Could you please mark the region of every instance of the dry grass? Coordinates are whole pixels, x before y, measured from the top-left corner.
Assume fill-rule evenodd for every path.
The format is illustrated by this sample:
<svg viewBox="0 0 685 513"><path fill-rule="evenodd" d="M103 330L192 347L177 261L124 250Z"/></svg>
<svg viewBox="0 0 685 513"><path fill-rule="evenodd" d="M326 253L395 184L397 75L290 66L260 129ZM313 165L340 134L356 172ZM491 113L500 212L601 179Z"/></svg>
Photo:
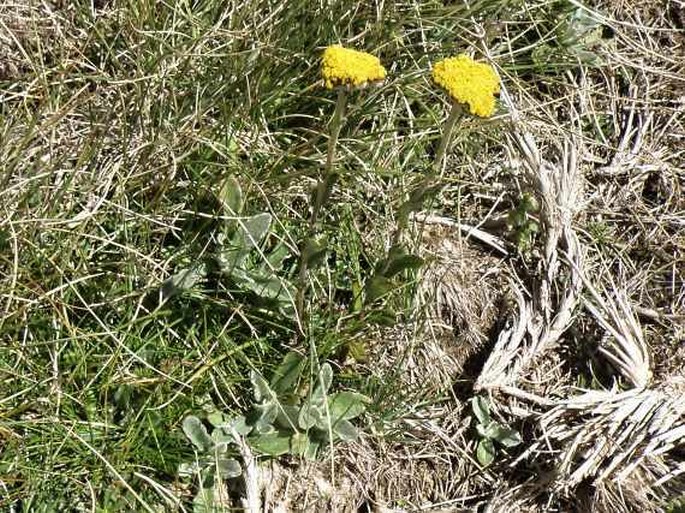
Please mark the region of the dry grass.
<svg viewBox="0 0 685 513"><path fill-rule="evenodd" d="M497 65L504 84L500 112L492 121L464 120L447 161L444 185L430 209L414 214L405 238L426 261L404 313L390 328L367 324L344 332L344 314L317 327L320 338L348 337L366 346L366 361L338 362L340 368L362 378L376 401L359 441L334 448L320 463L290 459L248 466L248 479L250 510L285 511L380 511L596 512L665 511L668 501L685 495L685 46L684 3L674 0L648 5L613 0L594 3L595 17L612 36L593 47L601 65L570 59L558 69L548 63L517 67L538 46L559 37L546 2L503 13L496 33L480 17L459 17L464 47L475 48ZM245 368L270 362L284 340L258 339L255 319L227 300L211 298L217 308L200 313L218 318L216 331L175 318L158 320L146 299L184 262L200 258L215 239L183 240L197 211L203 195L217 189L217 176L243 172L251 200L275 215L283 242L295 252L297 236L290 228L300 221L312 178L306 170L324 159L323 138L315 130L320 108L274 123L259 112L253 125L227 114L231 138L212 140L221 126L217 106L229 90L218 86L207 105L175 92L182 64L202 76L223 39L235 42L234 57L250 54L248 27L279 60L275 30L247 15L243 32L213 28L182 53L167 55L151 75L113 80L101 70L66 95L68 71L51 68L50 88L40 70L47 60L89 71L77 41L89 37L76 21L77 8L48 2L22 1L0 7L0 77L3 100L28 116L2 124L0 226L9 241L2 262L2 338L12 339L8 391L0 401L0 435L17 445L47 419L60 418L70 433L84 421L66 407L92 408L90 387L102 377L102 397L121 386L160 387L135 408L167 412L169 420L159 432L177 430L178 418L212 395L233 409L246 403L237 386ZM404 166L433 143L436 111L423 112L419 99L429 87L419 80L405 96L400 81L360 98L339 152L356 165L334 193L337 244L354 246L356 264L390 244L398 199L387 184L407 188ZM494 419L521 432L523 445L499 452L493 465L482 467L475 457L477 440L469 400L475 393L488 397ZM529 246L517 245L507 219L524 193L535 197L541 208L529 216L541 229ZM109 456L91 452L129 486L111 463L135 439L140 417L135 420L123 435L108 417L88 417L87 424L111 428ZM246 82L230 86L270 100L266 67L245 72ZM161 482L175 472L165 460L151 480L177 503L189 496L188 486ZM102 365L84 376L64 378L60 357L76 347L76 358ZM436 50L425 36L442 21L412 18L411 38L426 53ZM339 307L333 280L312 283L327 312ZM20 328L44 314L51 337L47 356L32 356L44 342L36 328ZM95 2L94 18L105 24L117 18L116 6ZM270 113L281 113L303 91L290 91L273 101ZM237 317L244 321L240 349L224 335ZM49 399L30 399L27 415L16 402L31 393L38 386ZM157 340L164 359L152 361L145 338ZM186 166L185 158L209 149L221 164L201 156ZM100 296L84 299L80 291L93 281ZM91 354L90 340L103 340L108 352ZM50 445L65 438L62 430L42 436ZM363 115L376 100L383 108L368 121ZM194 249L164 252L165 240ZM139 473L140 463L123 460L115 464ZM356 138L362 126L375 134L371 142ZM227 356L244 350L252 353L233 363ZM34 100L50 92L38 111L31 111ZM244 110L250 114L259 102L250 95ZM157 110L160 104L179 106L172 114ZM401 4L396 12L404 16L415 6ZM202 80L214 84L225 79L221 73ZM0 472L0 491L11 482ZM175 438L163 450L176 454ZM246 444L241 458L253 461ZM284 5L269 13L278 20ZM130 124L134 113L146 122ZM77 476L90 486L86 470ZM129 106L128 94L141 102Z"/></svg>

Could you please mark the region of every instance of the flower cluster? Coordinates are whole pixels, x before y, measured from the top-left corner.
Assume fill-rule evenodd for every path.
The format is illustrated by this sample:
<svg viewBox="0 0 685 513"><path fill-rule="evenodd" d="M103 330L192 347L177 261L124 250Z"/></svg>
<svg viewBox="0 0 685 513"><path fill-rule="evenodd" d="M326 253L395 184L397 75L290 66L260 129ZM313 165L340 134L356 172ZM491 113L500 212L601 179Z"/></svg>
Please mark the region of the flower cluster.
<svg viewBox="0 0 685 513"><path fill-rule="evenodd" d="M324 52L322 74L326 88L331 89L338 86L361 87L370 82L383 80L386 75L386 71L378 58L367 53L344 48L338 45L328 46Z"/></svg>
<svg viewBox="0 0 685 513"><path fill-rule="evenodd" d="M462 54L454 57L450 57L435 63L432 72L433 81L447 92L454 102L467 106L469 111L473 115L486 118L492 116L495 110L495 94L500 92L499 78L490 65L474 61L471 57ZM333 45L326 48L323 55L322 74L325 86L330 89L340 86L351 88L364 86L369 83L383 80L386 76L386 71L377 57L367 53L345 48L339 45Z"/></svg>
<svg viewBox="0 0 685 513"><path fill-rule="evenodd" d="M495 99L494 94L500 91L499 79L492 67L486 64L477 62L464 54L454 57L450 57L436 63L433 68L432 76L434 81L447 92L455 102L467 105L471 114L482 117L490 117L495 111Z"/></svg>

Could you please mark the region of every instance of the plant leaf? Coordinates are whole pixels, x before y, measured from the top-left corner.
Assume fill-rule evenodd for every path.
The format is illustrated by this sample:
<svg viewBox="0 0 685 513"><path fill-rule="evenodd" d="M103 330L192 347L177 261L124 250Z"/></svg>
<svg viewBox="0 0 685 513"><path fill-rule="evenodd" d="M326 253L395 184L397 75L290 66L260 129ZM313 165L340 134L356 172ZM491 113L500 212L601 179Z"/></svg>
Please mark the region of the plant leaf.
<svg viewBox="0 0 685 513"><path fill-rule="evenodd" d="M322 404L332 383L333 375L333 371L329 363L324 363L319 370L318 379L314 391L310 400L314 405Z"/></svg>
<svg viewBox="0 0 685 513"><path fill-rule="evenodd" d="M328 398L328 409L331 419L334 424L339 420L348 420L358 417L365 410L367 405L371 402L370 398L360 393L346 391L334 394Z"/></svg>
<svg viewBox="0 0 685 513"><path fill-rule="evenodd" d="M492 440L484 438L479 441L477 448L476 455L478 460L481 465L486 466L490 464L494 461L495 453L495 449Z"/></svg>
<svg viewBox="0 0 685 513"><path fill-rule="evenodd" d="M213 485L211 486L201 486L193 500L193 513L216 513L215 502L215 490Z"/></svg>
<svg viewBox="0 0 685 513"><path fill-rule="evenodd" d="M481 425L487 426L490 422L489 406L485 398L481 396L476 396L471 399L473 413L474 413Z"/></svg>
<svg viewBox="0 0 685 513"><path fill-rule="evenodd" d="M304 357L297 352L291 351L286 354L282 362L272 376L270 387L276 394L281 395L291 392L292 387L299 379L305 363Z"/></svg>
<svg viewBox="0 0 685 513"><path fill-rule="evenodd" d="M182 427L185 434L200 452L205 452L212 448L213 442L201 420L197 417L192 415L187 417L183 420Z"/></svg>
<svg viewBox="0 0 685 513"><path fill-rule="evenodd" d="M358 432L356 428L347 420L339 420L333 427L333 431L341 440L346 441L352 441L356 440L358 436Z"/></svg>
<svg viewBox="0 0 685 513"><path fill-rule="evenodd" d="M268 434L248 437L248 442L253 449L263 454L271 456L277 456L285 454L290 451L290 434L278 432Z"/></svg>
<svg viewBox="0 0 685 513"><path fill-rule="evenodd" d="M217 411L213 411L213 412L207 414L207 420L213 427L217 427L220 426L225 423L225 419L223 414L221 412Z"/></svg>
<svg viewBox="0 0 685 513"><path fill-rule="evenodd" d="M405 251L400 245L394 245L390 250L385 264L383 266L382 275L388 278L390 278L406 270L412 269L417 269L423 265L423 259L417 256L408 254Z"/></svg>
<svg viewBox="0 0 685 513"><path fill-rule="evenodd" d="M518 445L523 441L519 433L513 429L496 422L492 422L486 427L484 436L494 440L506 447L514 447Z"/></svg>
<svg viewBox="0 0 685 513"><path fill-rule="evenodd" d="M316 238L311 238L305 241L302 251L302 262L306 263L310 269L315 267L322 262L327 250L327 239L323 236Z"/></svg>
<svg viewBox="0 0 685 513"><path fill-rule="evenodd" d="M274 392L270 388L268 383L256 370L252 370L250 374L250 379L253 386L253 393L256 401L259 402L268 401L274 398L275 396Z"/></svg>
<svg viewBox="0 0 685 513"><path fill-rule="evenodd" d="M298 423L299 409L297 406L289 405L281 405L278 415L275 422L280 427L284 429L293 431L297 429Z"/></svg>
<svg viewBox="0 0 685 513"><path fill-rule="evenodd" d="M247 423L246 417L241 415L231 419L227 422L224 423L223 427L231 428L236 431L239 435L244 436L248 435L252 431L252 426Z"/></svg>
<svg viewBox="0 0 685 513"><path fill-rule="evenodd" d="M211 434L211 438L214 443L216 450L218 446L223 446L221 452L226 452L226 446L229 444L235 443L235 440L233 436L222 428L215 428Z"/></svg>
<svg viewBox="0 0 685 513"><path fill-rule="evenodd" d="M220 459L216 461L216 475L222 479L227 479L239 477L242 473L242 469L239 463L234 459L230 458L228 459Z"/></svg>
<svg viewBox="0 0 685 513"><path fill-rule="evenodd" d="M320 442L313 440L308 440L308 444L307 449L304 454L304 457L309 460L314 460L316 457L320 446Z"/></svg>
<svg viewBox="0 0 685 513"><path fill-rule="evenodd" d="M333 377L333 372L332 368L329 363L324 363L321 367L319 378L319 383L324 393L327 393L332 383Z"/></svg>
<svg viewBox="0 0 685 513"><path fill-rule="evenodd" d="M290 450L291 454L295 455L302 456L306 454L309 448L309 439L306 433L296 433L292 435L290 442Z"/></svg>
<svg viewBox="0 0 685 513"><path fill-rule="evenodd" d="M391 280L384 276L376 274L373 274L367 281L365 285L365 298L367 304L372 303L388 294L393 289L393 284Z"/></svg>
<svg viewBox="0 0 685 513"><path fill-rule="evenodd" d="M298 424L301 430L308 430L320 423L323 416L323 414L319 408L307 400L300 409L298 417Z"/></svg>
<svg viewBox="0 0 685 513"><path fill-rule="evenodd" d="M244 221L242 225L244 248L258 247L262 242L269 230L271 224L272 218L271 214L264 212L251 217Z"/></svg>
<svg viewBox="0 0 685 513"><path fill-rule="evenodd" d="M199 472L201 467L199 466L198 462L192 461L194 462L184 462L179 465L178 470L179 477L193 477Z"/></svg>
<svg viewBox="0 0 685 513"><path fill-rule="evenodd" d="M229 176L224 181L219 192L219 199L223 207L226 214L230 216L236 216L242 211L243 199L242 189L239 183L234 176Z"/></svg>
<svg viewBox="0 0 685 513"><path fill-rule="evenodd" d="M164 301L183 292L191 290L206 277L207 273L206 265L203 262L190 267L180 270L162 283L160 291L161 300Z"/></svg>
<svg viewBox="0 0 685 513"><path fill-rule="evenodd" d="M269 424L273 423L278 415L279 409L279 404L275 401L270 401L255 406L254 408L257 413L259 421L257 422Z"/></svg>

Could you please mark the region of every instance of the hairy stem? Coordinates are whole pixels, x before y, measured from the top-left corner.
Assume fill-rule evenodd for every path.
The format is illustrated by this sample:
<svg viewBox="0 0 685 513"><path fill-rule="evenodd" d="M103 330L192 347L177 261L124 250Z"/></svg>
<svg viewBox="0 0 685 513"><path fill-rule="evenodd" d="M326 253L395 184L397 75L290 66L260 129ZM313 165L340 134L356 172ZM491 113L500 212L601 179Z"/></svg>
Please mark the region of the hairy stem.
<svg viewBox="0 0 685 513"><path fill-rule="evenodd" d="M459 119L461 118L463 112L461 105L454 103L447 120L444 126L441 140L435 156L434 167L434 172L442 175L445 156L452 134L454 127Z"/></svg>
<svg viewBox="0 0 685 513"><path fill-rule="evenodd" d="M300 326L300 331L304 330L305 323L304 300L308 285L308 261L309 253L306 249L316 231L316 227L321 210L328 200L338 175L334 170L336 147L342 125L347 99L347 90L339 88L335 110L329 124L330 130L326 163L323 174L316 186L311 211L307 236L301 248L300 265L298 280L298 288L296 298L296 310Z"/></svg>

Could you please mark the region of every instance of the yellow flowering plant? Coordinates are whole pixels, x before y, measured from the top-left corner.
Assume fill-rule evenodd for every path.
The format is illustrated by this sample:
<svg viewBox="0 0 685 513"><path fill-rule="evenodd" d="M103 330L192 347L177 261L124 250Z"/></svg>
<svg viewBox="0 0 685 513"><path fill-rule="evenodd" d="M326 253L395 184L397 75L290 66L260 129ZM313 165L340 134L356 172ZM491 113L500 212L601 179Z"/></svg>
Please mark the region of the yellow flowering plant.
<svg viewBox="0 0 685 513"><path fill-rule="evenodd" d="M325 86L329 89L339 86L362 87L369 83L381 81L386 77L386 71L378 58L368 53L345 48L339 45L333 45L326 48L323 54L322 65L322 76Z"/></svg>
<svg viewBox="0 0 685 513"><path fill-rule="evenodd" d="M463 54L454 57L450 57L436 63L433 68L432 75L434 82L446 91L455 103L466 105L472 115L485 118L492 116L495 110L495 94L500 92L499 79L493 68L487 64L474 61L471 57Z"/></svg>
<svg viewBox="0 0 685 513"><path fill-rule="evenodd" d="M475 61L464 53L456 56L444 59L434 64L432 72L433 81L448 93L453 102L453 106L444 128L440 145L436 154L435 167L436 171L441 171L446 149L449 143L454 126L466 108L470 114L484 118L492 116L495 110L495 96L500 90L500 83L498 75L490 65Z"/></svg>
<svg viewBox="0 0 685 513"><path fill-rule="evenodd" d="M324 243L314 237L320 212L327 201L338 176L334 169L335 153L340 130L342 126L349 91L362 88L369 84L382 81L388 74L378 58L368 53L345 48L340 45L330 45L323 51L321 74L326 89L337 89L338 94L335 109L329 124L329 132L327 158L322 177L318 182L313 195L309 223L309 235L301 250L298 290L296 300L296 306L301 325L304 325L304 298L309 264L322 254Z"/></svg>

